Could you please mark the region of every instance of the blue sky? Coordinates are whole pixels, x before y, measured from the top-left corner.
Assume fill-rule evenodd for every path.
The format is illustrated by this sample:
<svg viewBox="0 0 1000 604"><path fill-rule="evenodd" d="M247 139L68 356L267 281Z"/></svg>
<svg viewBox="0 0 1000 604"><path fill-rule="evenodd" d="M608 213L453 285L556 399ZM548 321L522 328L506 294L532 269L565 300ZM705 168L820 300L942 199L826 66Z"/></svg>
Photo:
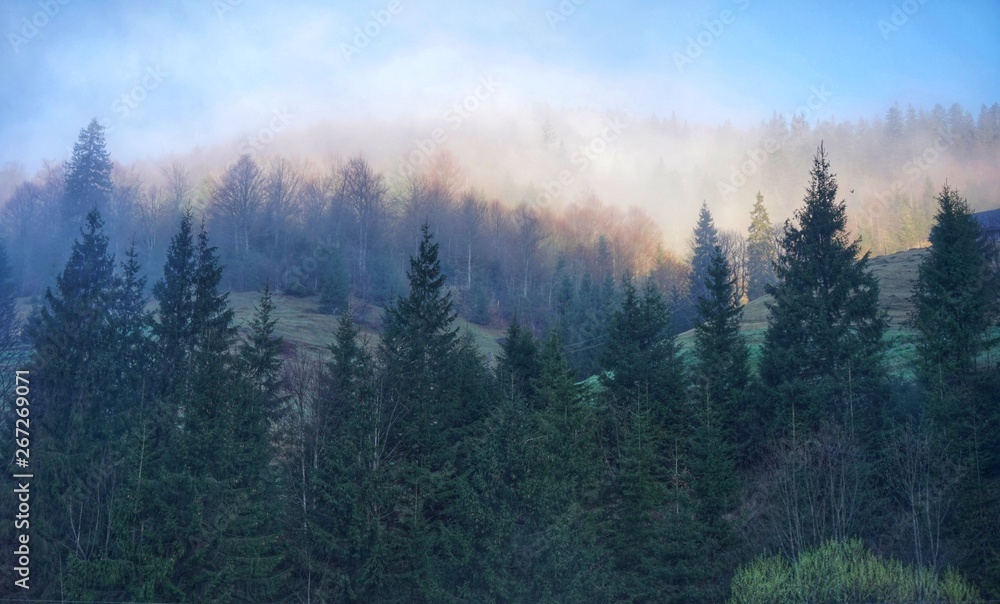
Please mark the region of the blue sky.
<svg viewBox="0 0 1000 604"><path fill-rule="evenodd" d="M0 5L0 68L5 86L0 99L0 163L17 160L32 171L44 159L63 160L79 129L96 116L109 127L109 145L115 158L126 161L207 146L260 130L281 113L300 127L321 121L394 120L440 115L471 94L485 77L499 83L490 110L517 111L537 105L670 117L706 124L754 124L778 112L788 115L808 108L810 119L850 120L881 115L893 102L927 108L959 102L976 115L981 104L1000 101L1000 3L990 1L957 3L929 0L806 3L729 0L706 2L601 2L597 0L519 0L487 6L470 3L396 0L351 3L208 0L160 4L77 0L1 0Z"/></svg>

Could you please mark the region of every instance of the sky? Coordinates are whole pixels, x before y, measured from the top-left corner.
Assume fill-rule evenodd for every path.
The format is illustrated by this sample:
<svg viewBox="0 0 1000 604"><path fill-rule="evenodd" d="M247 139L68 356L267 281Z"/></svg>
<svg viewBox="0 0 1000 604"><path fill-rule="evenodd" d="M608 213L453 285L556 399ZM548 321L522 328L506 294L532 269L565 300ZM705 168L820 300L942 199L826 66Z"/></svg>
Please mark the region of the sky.
<svg viewBox="0 0 1000 604"><path fill-rule="evenodd" d="M30 174L45 160L65 160L80 129L96 116L108 129L108 149L122 163L179 153L236 139L260 141L285 130L323 123L458 117L465 108L502 114L539 106L681 119L695 124L751 126L778 114L805 113L808 120L878 117L893 103L926 108L959 102L976 115L981 105L1000 101L1000 3L993 1L950 3L939 0L836 2L766 2L755 0L660 2L577 0L519 0L493 3L393 0L358 2L207 0L166 3L86 0L0 0L0 165L18 161Z"/></svg>

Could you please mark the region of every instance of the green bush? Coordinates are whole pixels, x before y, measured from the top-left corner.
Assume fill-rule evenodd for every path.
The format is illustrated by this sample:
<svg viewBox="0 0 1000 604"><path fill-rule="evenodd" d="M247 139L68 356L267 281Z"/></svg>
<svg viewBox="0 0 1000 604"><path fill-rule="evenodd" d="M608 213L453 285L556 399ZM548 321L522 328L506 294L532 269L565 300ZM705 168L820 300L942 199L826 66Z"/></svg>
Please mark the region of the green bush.
<svg viewBox="0 0 1000 604"><path fill-rule="evenodd" d="M949 569L941 579L931 569L907 566L896 560L884 560L866 549L859 539L830 541L817 549L802 553L792 564L780 556L758 559L738 571L731 584L729 604L858 603L928 603L935 602L962 603L982 601L976 588Z"/></svg>

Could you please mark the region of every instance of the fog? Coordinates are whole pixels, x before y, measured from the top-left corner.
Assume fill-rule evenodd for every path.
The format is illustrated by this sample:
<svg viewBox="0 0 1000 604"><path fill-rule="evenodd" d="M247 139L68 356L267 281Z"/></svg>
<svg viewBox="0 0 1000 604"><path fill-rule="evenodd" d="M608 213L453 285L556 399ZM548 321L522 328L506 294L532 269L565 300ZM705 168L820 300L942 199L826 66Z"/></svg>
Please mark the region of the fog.
<svg viewBox="0 0 1000 604"><path fill-rule="evenodd" d="M51 0L1 4L5 45L0 64L10 87L0 103L1 194L44 165L67 160L78 130L95 116L105 125L112 159L155 178L157 167L179 161L201 179L216 174L243 153L300 158L321 169L335 158L361 153L391 178L419 171L431 155L447 150L458 159L468 185L510 203L564 204L591 192L610 204L641 206L660 224L669 247L682 249L701 202L708 201L723 228L743 228L757 189L765 194L776 220L787 218L800 200L813 151L825 139L851 211L857 215L894 188L919 194L928 179L937 187L944 179L988 198L971 201L984 208L996 206L996 158L955 159L953 144L914 134L891 161L867 161L879 146L879 126L891 107L925 113L957 103L974 118L1000 97L1000 8L985 2L957 11L940 3L871 3L862 7L765 7L749 0L653 5L636 1L611 5L579 0L511 2L485 8L442 2L379 1L334 8L319 2L272 4L247 0L178 3L169 7ZM799 120L794 138L767 129L778 116L789 126Z"/></svg>

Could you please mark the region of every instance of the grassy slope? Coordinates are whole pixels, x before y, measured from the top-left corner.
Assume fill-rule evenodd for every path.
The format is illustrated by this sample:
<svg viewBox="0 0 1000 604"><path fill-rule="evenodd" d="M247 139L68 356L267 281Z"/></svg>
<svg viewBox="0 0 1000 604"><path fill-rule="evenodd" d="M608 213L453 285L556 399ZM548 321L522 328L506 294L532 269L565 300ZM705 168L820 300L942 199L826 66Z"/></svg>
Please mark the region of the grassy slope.
<svg viewBox="0 0 1000 604"><path fill-rule="evenodd" d="M327 348L334 340L339 315L326 315L316 312L318 297L301 298L276 294L272 294L272 300L276 307L275 316L278 320L275 331L289 344L300 350L325 355ZM459 318L456 323L463 335L468 329L483 355L489 357L498 353L500 349L497 339L502 335L502 330L476 325ZM230 302L235 311L237 324L243 327L249 324L260 295L254 292L230 293ZM383 308L371 306L363 313L356 311L355 319L361 328L362 337L368 337L370 345L377 344Z"/></svg>
<svg viewBox="0 0 1000 604"><path fill-rule="evenodd" d="M891 371L909 376L911 372L911 362L914 348L912 342L913 331L904 324L912 308L910 301L912 289L917 277L919 262L927 254L927 249L913 249L870 259L871 268L880 281L880 303L888 313L890 321L887 337L890 343L887 359ZM766 305L771 299L769 295L747 303L744 309L742 330L750 344L753 359L758 357L767 325L768 311ZM680 335L678 339L684 350L689 350L693 344L693 330Z"/></svg>

